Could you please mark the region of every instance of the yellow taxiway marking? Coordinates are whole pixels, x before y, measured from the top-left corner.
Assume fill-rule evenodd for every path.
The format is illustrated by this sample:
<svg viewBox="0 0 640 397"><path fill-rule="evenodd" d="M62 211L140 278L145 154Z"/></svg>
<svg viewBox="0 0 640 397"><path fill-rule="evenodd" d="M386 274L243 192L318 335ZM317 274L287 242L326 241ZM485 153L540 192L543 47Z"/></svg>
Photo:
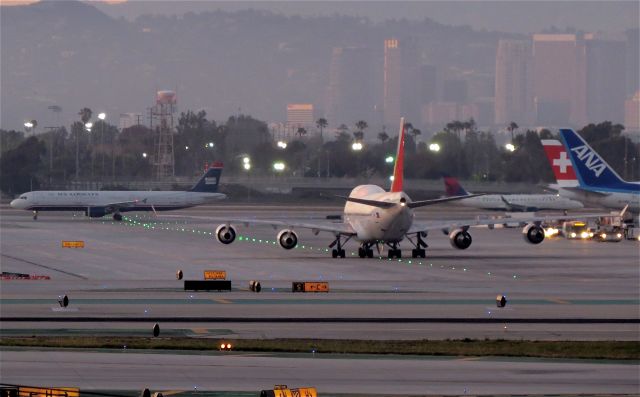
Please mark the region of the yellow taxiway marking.
<svg viewBox="0 0 640 397"><path fill-rule="evenodd" d="M218 303L227 304L231 304L232 302L226 299L218 298L212 300Z"/></svg>
<svg viewBox="0 0 640 397"><path fill-rule="evenodd" d="M571 304L571 302L564 300L556 298L550 298L549 301L560 304Z"/></svg>
<svg viewBox="0 0 640 397"><path fill-rule="evenodd" d="M193 328L192 331L196 334L208 334L208 329L204 328Z"/></svg>

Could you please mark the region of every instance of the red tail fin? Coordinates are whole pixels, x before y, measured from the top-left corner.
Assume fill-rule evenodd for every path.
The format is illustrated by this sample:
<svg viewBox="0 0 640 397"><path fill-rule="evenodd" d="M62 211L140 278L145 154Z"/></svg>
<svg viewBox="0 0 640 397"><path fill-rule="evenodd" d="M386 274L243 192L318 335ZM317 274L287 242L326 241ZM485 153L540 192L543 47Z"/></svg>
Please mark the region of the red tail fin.
<svg viewBox="0 0 640 397"><path fill-rule="evenodd" d="M577 185L577 177L569 157L564 146L558 140L541 140L545 153L552 168L557 181L559 185L570 186Z"/></svg>
<svg viewBox="0 0 640 397"><path fill-rule="evenodd" d="M391 186L391 192L399 192L403 191L403 179L404 157L405 133L404 122L404 118L400 118L400 130L398 140L398 144L395 162L392 185Z"/></svg>

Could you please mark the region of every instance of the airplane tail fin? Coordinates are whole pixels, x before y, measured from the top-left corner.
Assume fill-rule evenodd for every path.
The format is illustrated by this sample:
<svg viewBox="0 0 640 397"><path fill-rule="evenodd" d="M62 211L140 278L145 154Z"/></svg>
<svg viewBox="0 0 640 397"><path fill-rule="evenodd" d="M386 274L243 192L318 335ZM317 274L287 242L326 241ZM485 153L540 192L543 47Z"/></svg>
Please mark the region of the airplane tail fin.
<svg viewBox="0 0 640 397"><path fill-rule="evenodd" d="M462 187L457 178L451 176L443 173L442 175L445 187L445 197L461 196L465 196L470 194Z"/></svg>
<svg viewBox="0 0 640 397"><path fill-rule="evenodd" d="M568 154L562 143L554 139L549 140L541 140L544 150L559 187L573 187L578 185L578 181L572 163Z"/></svg>
<svg viewBox="0 0 640 397"><path fill-rule="evenodd" d="M223 168L223 162L215 162L189 191L193 192L208 193L214 193L218 191L219 182Z"/></svg>
<svg viewBox="0 0 640 397"><path fill-rule="evenodd" d="M588 144L581 136L571 129L561 129L560 134L575 170L581 185L591 187L609 187L626 184L626 183Z"/></svg>
<svg viewBox="0 0 640 397"><path fill-rule="evenodd" d="M399 192L403 191L403 179L404 157L405 133L405 127L404 116L400 120L400 127L398 139L398 144L395 161L393 177L392 183L391 187L390 192Z"/></svg>

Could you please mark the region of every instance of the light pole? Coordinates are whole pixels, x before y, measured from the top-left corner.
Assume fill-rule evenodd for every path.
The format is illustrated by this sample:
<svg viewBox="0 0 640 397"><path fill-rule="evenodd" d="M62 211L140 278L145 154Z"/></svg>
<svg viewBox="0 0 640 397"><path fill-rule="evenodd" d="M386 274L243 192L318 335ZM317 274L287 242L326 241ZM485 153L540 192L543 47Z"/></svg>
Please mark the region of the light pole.
<svg viewBox="0 0 640 397"><path fill-rule="evenodd" d="M440 145L437 143L431 143L429 146L429 150L436 153L440 151L441 149Z"/></svg>
<svg viewBox="0 0 640 397"><path fill-rule="evenodd" d="M242 162L243 160L243 169L246 171L247 175L247 179L249 179L249 173L252 167L251 164L251 160L249 156L244 156ZM247 186L247 202L250 202L250 196L251 188L249 184Z"/></svg>
<svg viewBox="0 0 640 397"><path fill-rule="evenodd" d="M100 137L101 155L101 182L103 181L105 170L105 164L104 143L104 126L106 117L106 113L102 112L98 114L98 119L101 120L101 133Z"/></svg>
<svg viewBox="0 0 640 397"><path fill-rule="evenodd" d="M94 158L95 158L94 154L93 139L92 135L93 135L91 132L93 127L93 123L92 122L89 122L85 123L85 130L89 133L89 145L91 152L90 174L91 182L93 182L94 174Z"/></svg>
<svg viewBox="0 0 640 397"><path fill-rule="evenodd" d="M505 149L510 152L514 152L516 149L516 148L512 143L508 143L505 145Z"/></svg>

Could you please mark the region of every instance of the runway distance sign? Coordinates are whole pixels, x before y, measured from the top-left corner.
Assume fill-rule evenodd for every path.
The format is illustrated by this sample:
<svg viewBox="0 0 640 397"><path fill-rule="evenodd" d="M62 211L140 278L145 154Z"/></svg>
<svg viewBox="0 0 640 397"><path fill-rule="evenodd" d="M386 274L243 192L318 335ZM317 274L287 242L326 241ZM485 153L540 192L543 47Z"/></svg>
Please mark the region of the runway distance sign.
<svg viewBox="0 0 640 397"><path fill-rule="evenodd" d="M62 241L62 248L83 248L86 246L85 245L84 241Z"/></svg>
<svg viewBox="0 0 640 397"><path fill-rule="evenodd" d="M226 271L220 270L205 270L204 273L204 279L207 280L225 280L226 278Z"/></svg>
<svg viewBox="0 0 640 397"><path fill-rule="evenodd" d="M274 390L262 390L260 396L263 397L317 397L317 393L316 389L312 387L304 388L297 388L293 389L274 387Z"/></svg>
<svg viewBox="0 0 640 397"><path fill-rule="evenodd" d="M18 388L18 397L79 397L80 393L79 388L60 387L54 388L21 387Z"/></svg>

